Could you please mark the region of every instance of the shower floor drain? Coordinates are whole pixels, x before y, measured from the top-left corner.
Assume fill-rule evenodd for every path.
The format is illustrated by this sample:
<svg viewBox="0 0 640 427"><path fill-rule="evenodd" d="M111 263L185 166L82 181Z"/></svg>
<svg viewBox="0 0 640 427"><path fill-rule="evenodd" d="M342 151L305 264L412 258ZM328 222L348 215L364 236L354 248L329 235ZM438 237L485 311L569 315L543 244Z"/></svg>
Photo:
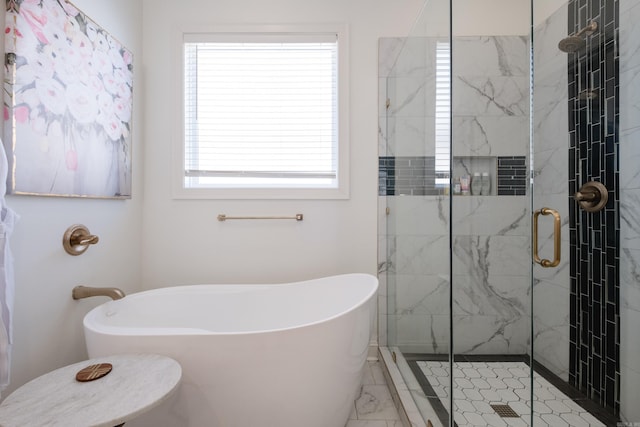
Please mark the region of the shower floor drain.
<svg viewBox="0 0 640 427"><path fill-rule="evenodd" d="M506 404L492 404L490 405L500 417L507 418L517 418L521 417L508 405Z"/></svg>

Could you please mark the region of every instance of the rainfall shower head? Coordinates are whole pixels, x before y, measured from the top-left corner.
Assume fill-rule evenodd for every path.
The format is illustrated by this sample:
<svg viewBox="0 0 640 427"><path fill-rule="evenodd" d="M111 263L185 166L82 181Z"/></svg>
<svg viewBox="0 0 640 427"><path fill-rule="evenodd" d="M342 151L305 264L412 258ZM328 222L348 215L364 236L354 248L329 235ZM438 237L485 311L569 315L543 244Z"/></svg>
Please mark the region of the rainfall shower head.
<svg viewBox="0 0 640 427"><path fill-rule="evenodd" d="M563 52L568 53L572 53L577 51L581 49L585 45L585 41L582 37L578 36L568 36L560 41L558 44L558 48Z"/></svg>
<svg viewBox="0 0 640 427"><path fill-rule="evenodd" d="M588 25L577 32L573 35L567 37L561 40L558 44L558 48L562 51L566 53L572 53L577 51L581 49L586 44L585 40L583 36L588 36L593 34L598 29L598 25L597 21L591 21Z"/></svg>

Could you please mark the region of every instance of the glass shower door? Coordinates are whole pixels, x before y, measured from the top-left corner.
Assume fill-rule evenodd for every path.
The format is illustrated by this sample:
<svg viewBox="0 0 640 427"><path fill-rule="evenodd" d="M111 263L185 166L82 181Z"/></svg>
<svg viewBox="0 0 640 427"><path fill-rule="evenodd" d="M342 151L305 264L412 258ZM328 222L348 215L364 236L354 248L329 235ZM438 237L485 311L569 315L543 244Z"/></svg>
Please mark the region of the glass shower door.
<svg viewBox="0 0 640 427"><path fill-rule="evenodd" d="M453 385L453 421L459 426L487 426L530 425L531 417L531 249L531 194L529 177L530 151L530 82L531 22L528 1L483 3L453 0L452 19L452 177L454 188L452 196L452 273Z"/></svg>
<svg viewBox="0 0 640 427"><path fill-rule="evenodd" d="M611 1L571 0L554 9L537 11L534 25L533 136L532 143L533 165L534 247L533 288L533 362L536 369L536 381L549 381L556 387L555 398L549 402L539 398L538 412L534 404L534 422L551 424L563 422L573 425L581 422L593 426L615 425L619 422L621 394L621 352L625 343L621 341L620 290L620 133L619 129L621 85L619 64L621 48L619 33L625 19L618 8L625 2Z"/></svg>
<svg viewBox="0 0 640 427"><path fill-rule="evenodd" d="M408 37L381 40L381 51L389 53L389 62L382 62L380 187L384 250L382 268L388 283L383 315L387 325L383 342L390 348L423 418L435 426L522 425L548 426L611 425L640 422L637 392L640 388L640 361L638 357L640 234L640 164L638 99L640 4L631 0L572 0L565 3L519 0L483 2L460 0L429 0Z"/></svg>
<svg viewBox="0 0 640 427"><path fill-rule="evenodd" d="M382 239L381 247L385 248L381 270L387 283L387 303L384 307L386 323L386 343L394 358L392 363L399 369L416 405L426 419L439 419L434 410L446 419L451 395L451 381L449 368L450 340L450 250L449 239L450 101L450 81L449 0L434 0L427 3L420 17L407 37L385 38L380 40L381 111L380 180ZM437 380L429 382L424 373L428 359L437 362Z"/></svg>

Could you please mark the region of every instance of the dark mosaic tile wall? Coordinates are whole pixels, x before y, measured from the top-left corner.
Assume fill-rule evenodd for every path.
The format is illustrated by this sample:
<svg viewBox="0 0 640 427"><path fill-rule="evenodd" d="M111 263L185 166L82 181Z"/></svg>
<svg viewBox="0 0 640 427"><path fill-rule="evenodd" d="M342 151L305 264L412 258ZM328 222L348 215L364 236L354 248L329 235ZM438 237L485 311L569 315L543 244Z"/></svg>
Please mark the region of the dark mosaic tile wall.
<svg viewBox="0 0 640 427"><path fill-rule="evenodd" d="M395 157L389 156L379 156L379 183L378 187L380 196L390 196L395 195Z"/></svg>
<svg viewBox="0 0 640 427"><path fill-rule="evenodd" d="M527 173L526 156L518 156L514 157L497 157L497 195L526 195L527 181Z"/></svg>
<svg viewBox="0 0 640 427"><path fill-rule="evenodd" d="M437 187L435 183L437 177L448 178L448 174L439 176L435 171L435 157L419 156L400 156L394 157L390 156L388 157L379 157L379 195L383 196L402 195L435 195L444 194L444 186Z"/></svg>
<svg viewBox="0 0 640 427"><path fill-rule="evenodd" d="M445 187L435 185L436 178L449 179L449 174L437 174L435 170L435 157L421 156L410 157L381 156L379 160L379 196L406 195L439 195L445 193ZM527 169L525 156L516 156L514 157L497 157L497 195L513 196L526 194L527 181L526 177Z"/></svg>
<svg viewBox="0 0 640 427"><path fill-rule="evenodd" d="M586 46L575 53L568 54L569 78L569 195L574 194L582 184L592 180L601 182L609 189L609 200L604 211L589 213L579 208L573 198L569 198L570 226L570 267L571 287L570 310L570 382L606 409L617 414L620 407L620 363L619 359L620 335L619 243L620 239L619 216L618 154L619 90L618 41L618 0L570 0L568 7L568 34L575 33L593 20L598 22L600 30L586 38Z"/></svg>

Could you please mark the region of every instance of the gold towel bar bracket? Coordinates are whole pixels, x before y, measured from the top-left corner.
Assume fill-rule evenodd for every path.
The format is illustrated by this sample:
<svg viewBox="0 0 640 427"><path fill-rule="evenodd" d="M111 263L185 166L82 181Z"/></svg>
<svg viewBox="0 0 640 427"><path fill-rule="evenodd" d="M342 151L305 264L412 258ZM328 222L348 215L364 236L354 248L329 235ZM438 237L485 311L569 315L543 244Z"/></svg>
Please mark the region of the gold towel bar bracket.
<svg viewBox="0 0 640 427"><path fill-rule="evenodd" d="M298 221L303 221L303 214L297 214L294 216L229 216L225 214L219 214L217 217L218 221L235 220L256 220L287 219L292 219Z"/></svg>

